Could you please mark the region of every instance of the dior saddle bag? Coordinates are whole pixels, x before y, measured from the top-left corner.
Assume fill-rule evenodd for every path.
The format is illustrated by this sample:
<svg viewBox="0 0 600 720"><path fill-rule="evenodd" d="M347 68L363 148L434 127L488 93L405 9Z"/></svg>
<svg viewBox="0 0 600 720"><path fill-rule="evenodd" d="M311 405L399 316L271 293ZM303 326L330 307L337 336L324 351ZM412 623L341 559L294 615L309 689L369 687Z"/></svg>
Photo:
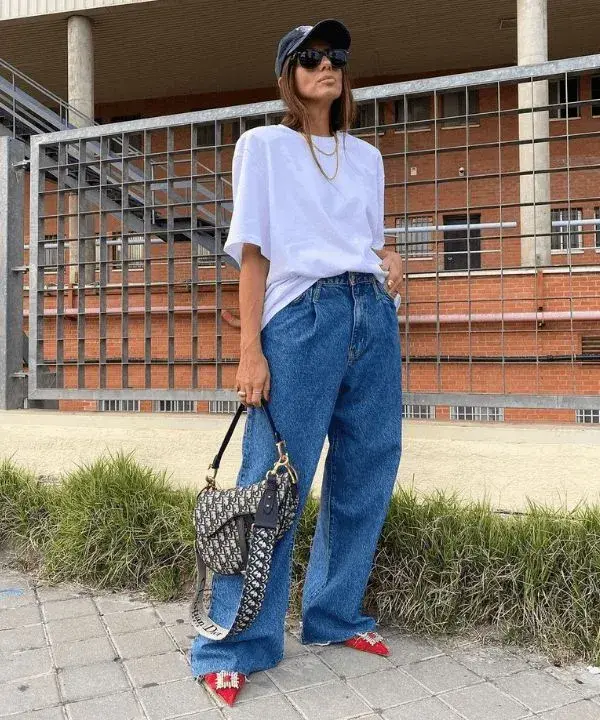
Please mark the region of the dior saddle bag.
<svg viewBox="0 0 600 720"><path fill-rule="evenodd" d="M195 596L190 607L191 622L199 634L215 640L221 640L246 628L254 621L262 606L275 544L292 525L298 508L298 481L297 474L288 457L285 444L275 426L264 397L261 402L271 427L278 456L272 468L267 470L264 478L246 487L220 489L216 487L215 480L221 459L243 410L243 404L239 406L217 454L208 469L205 487L198 493L194 512L197 585ZM216 573L227 575L242 574L243 588L236 615L230 628L222 627L210 618L203 601L207 567ZM253 408L252 412L258 412L260 408Z"/></svg>

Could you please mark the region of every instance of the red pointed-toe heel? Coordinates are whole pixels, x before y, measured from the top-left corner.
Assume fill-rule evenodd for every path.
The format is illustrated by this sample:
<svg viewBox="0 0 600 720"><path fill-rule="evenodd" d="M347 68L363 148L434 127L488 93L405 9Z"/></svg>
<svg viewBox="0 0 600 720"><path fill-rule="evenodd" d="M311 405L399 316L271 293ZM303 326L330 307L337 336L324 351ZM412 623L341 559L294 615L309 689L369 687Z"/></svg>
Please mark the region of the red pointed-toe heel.
<svg viewBox="0 0 600 720"><path fill-rule="evenodd" d="M370 631L371 632L359 633L345 641L344 640L344 645L362 651L383 656L386 656L390 654L389 648L385 644L383 641L383 637L376 632Z"/></svg>
<svg viewBox="0 0 600 720"><path fill-rule="evenodd" d="M218 671L204 675L203 679L209 690L230 706L233 705L238 694L246 682L246 676L238 672Z"/></svg>

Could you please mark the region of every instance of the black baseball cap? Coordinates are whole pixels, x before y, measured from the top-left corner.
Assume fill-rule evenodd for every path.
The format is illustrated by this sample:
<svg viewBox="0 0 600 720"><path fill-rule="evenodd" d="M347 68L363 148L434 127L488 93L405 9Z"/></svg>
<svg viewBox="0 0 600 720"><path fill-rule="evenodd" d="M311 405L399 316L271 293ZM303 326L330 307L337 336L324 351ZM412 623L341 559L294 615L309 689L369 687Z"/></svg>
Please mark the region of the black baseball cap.
<svg viewBox="0 0 600 720"><path fill-rule="evenodd" d="M334 19L326 19L313 26L305 25L297 27L287 33L279 42L275 66L276 77L280 77L284 63L287 57L307 40L311 38L317 37L330 43L333 48L349 50L351 42L350 32L342 22Z"/></svg>

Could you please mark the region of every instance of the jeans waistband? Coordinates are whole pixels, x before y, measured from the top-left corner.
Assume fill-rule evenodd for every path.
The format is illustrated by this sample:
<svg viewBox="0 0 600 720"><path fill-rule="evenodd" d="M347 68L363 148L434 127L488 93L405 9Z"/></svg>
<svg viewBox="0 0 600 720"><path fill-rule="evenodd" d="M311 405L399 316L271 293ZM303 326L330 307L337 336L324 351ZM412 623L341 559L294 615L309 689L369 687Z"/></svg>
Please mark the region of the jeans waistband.
<svg viewBox="0 0 600 720"><path fill-rule="evenodd" d="M352 285L362 283L374 283L375 276L372 273L349 271L344 272L344 273L333 276L322 278L318 280L318 284L343 284Z"/></svg>

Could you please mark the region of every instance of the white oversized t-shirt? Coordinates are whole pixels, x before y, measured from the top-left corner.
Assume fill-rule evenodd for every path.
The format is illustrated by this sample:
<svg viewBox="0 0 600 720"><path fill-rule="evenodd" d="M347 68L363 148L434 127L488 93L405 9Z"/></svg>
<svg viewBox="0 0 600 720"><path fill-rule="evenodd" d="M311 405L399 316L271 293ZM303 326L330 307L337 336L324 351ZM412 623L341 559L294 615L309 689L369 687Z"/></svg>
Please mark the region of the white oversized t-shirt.
<svg viewBox="0 0 600 720"><path fill-rule="evenodd" d="M321 173L302 134L283 125L252 128L241 135L235 149L232 166L233 214L224 251L241 265L243 243L258 245L262 255L270 260L261 325L261 330L275 314L319 279L351 271L373 273L383 283L385 279L375 250L384 246L384 176L382 156L377 148L349 133L338 133L339 168L335 179L329 181ZM330 178L335 172L336 158L314 150L321 165ZM329 154L335 150L335 137L312 136L314 145Z"/></svg>

